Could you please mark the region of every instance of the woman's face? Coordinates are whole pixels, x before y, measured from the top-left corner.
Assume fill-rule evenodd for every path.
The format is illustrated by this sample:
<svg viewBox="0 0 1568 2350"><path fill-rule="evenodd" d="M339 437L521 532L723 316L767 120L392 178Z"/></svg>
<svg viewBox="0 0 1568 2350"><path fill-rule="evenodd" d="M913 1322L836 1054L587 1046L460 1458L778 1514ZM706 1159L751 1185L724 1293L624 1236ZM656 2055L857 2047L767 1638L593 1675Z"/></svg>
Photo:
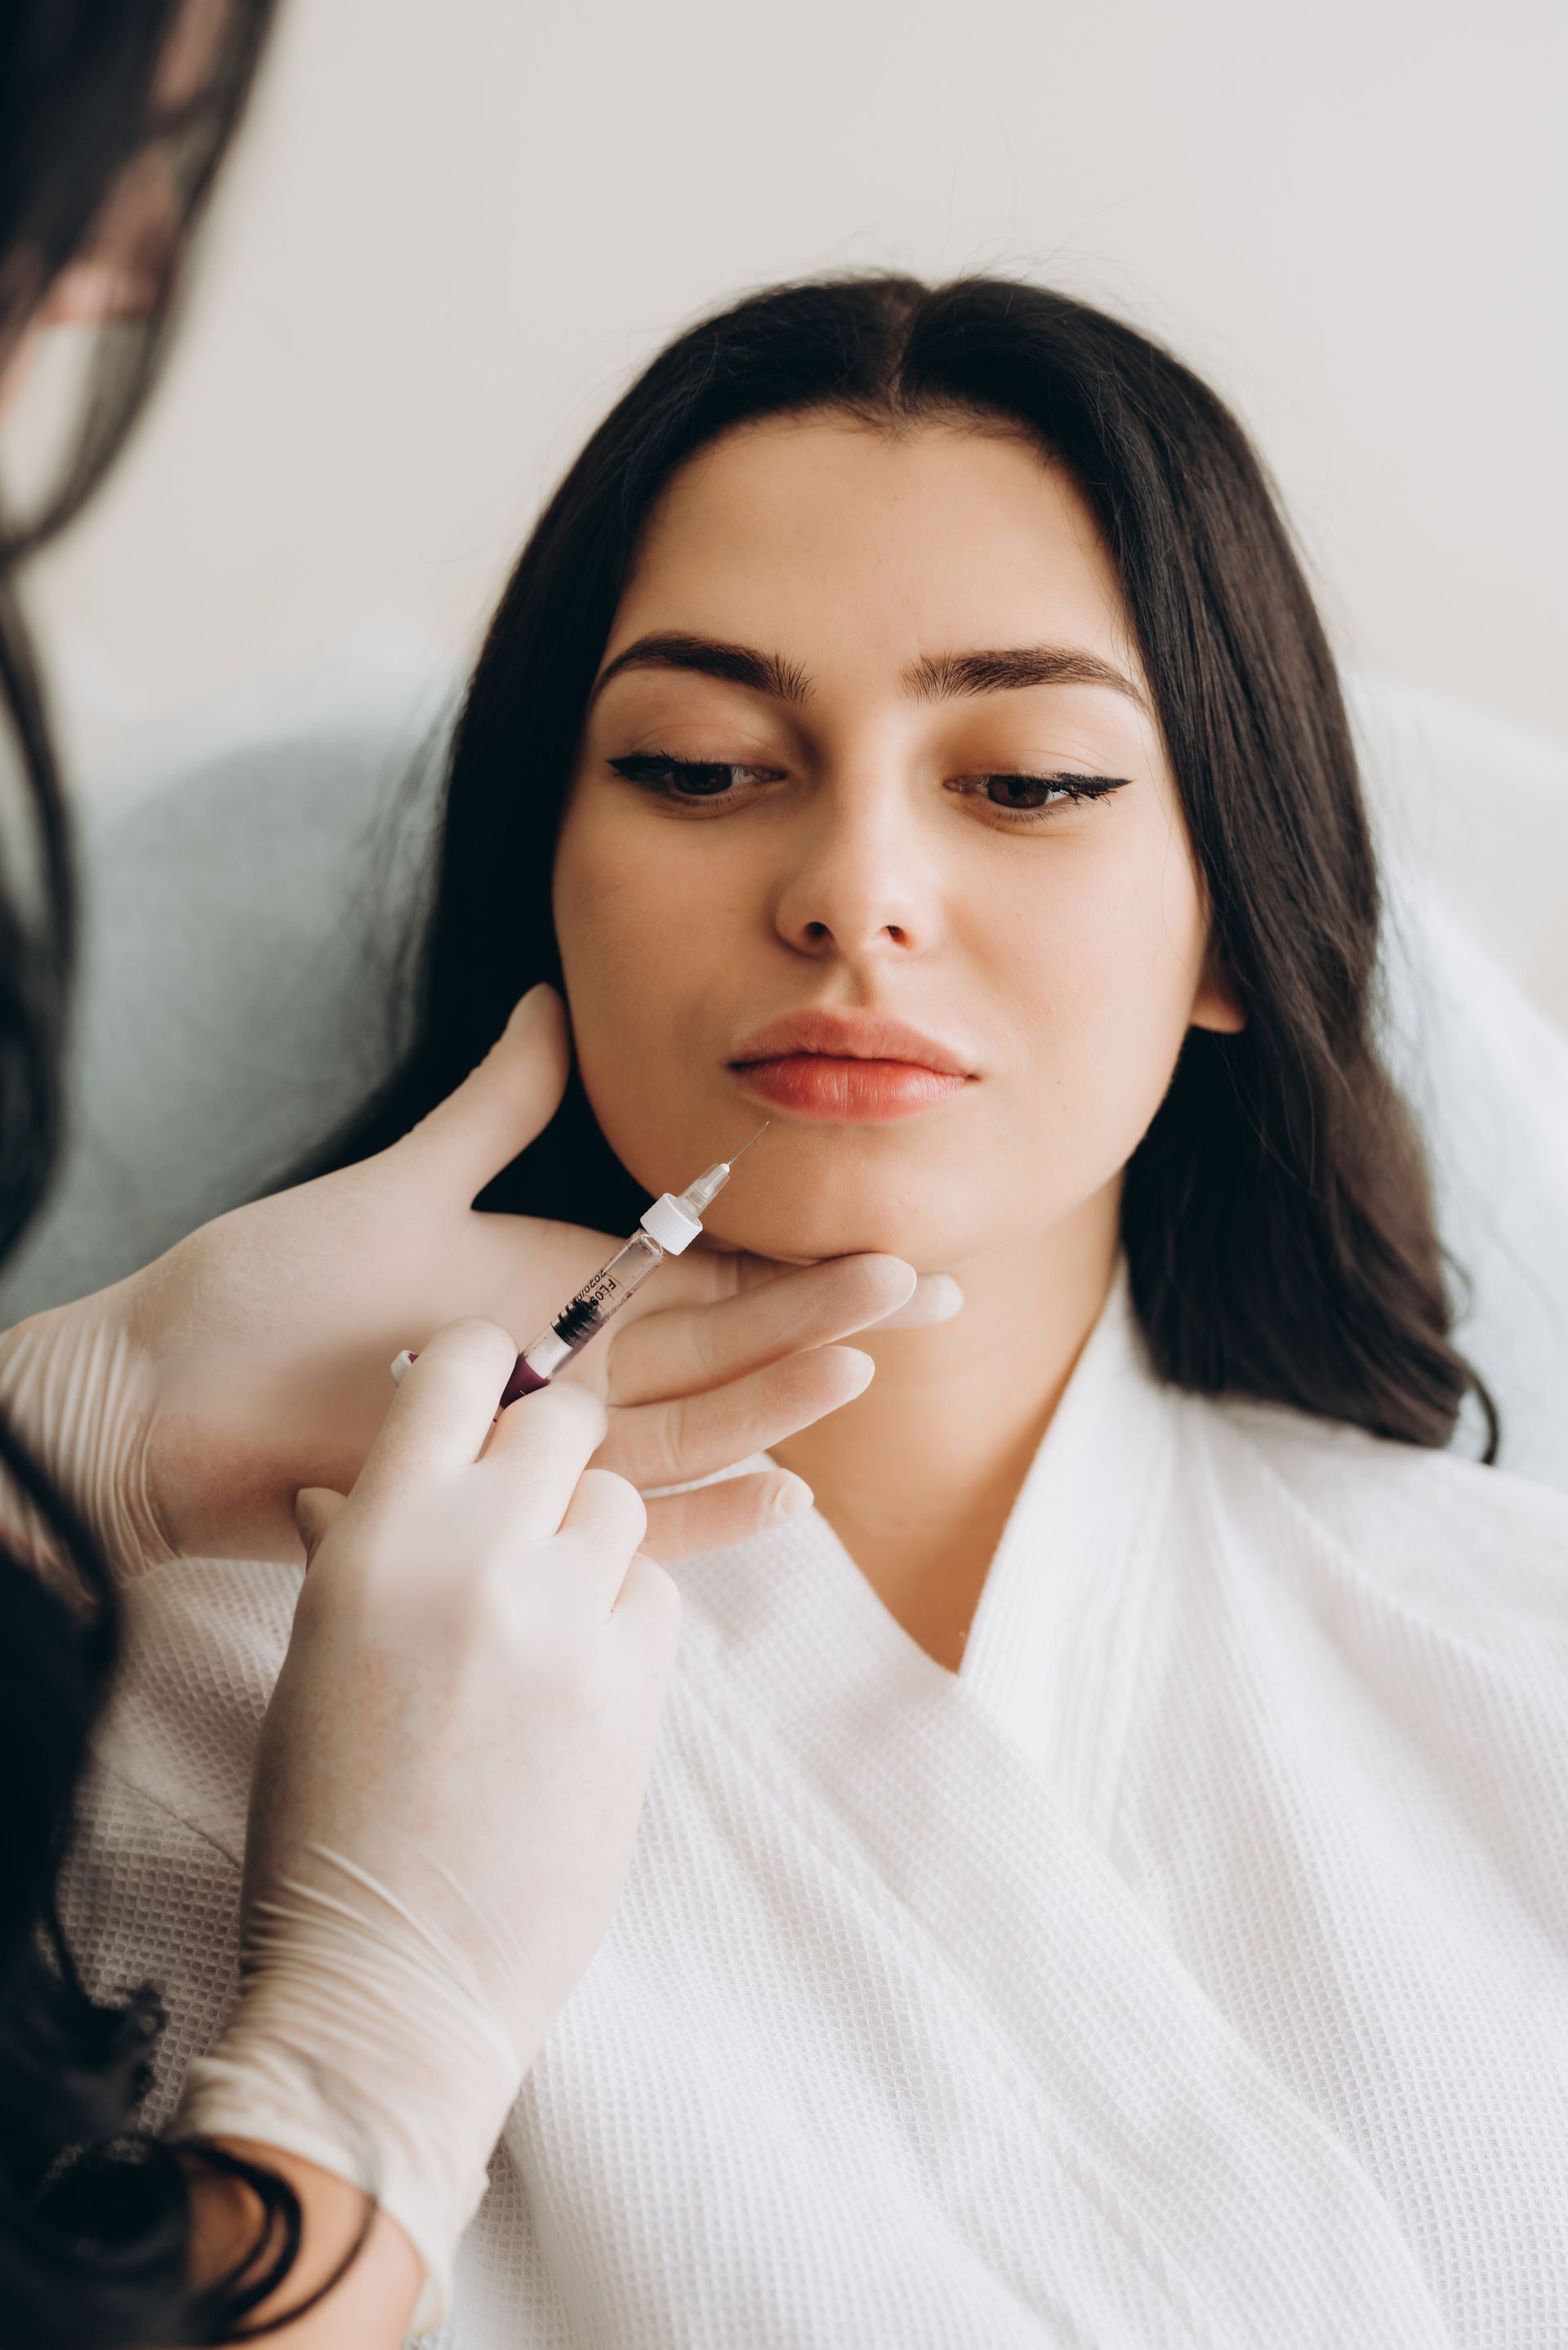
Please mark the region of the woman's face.
<svg viewBox="0 0 1568 2350"><path fill-rule="evenodd" d="M887 1249L926 1269L949 1268L1116 1199L1121 1170L1159 1106L1189 1024L1241 1024L1224 984L1206 978L1207 909L1110 559L1072 483L1031 446L987 429L931 424L898 438L828 415L738 429L687 463L654 512L612 628L568 796L554 873L554 910L579 1067L596 1118L616 1155L649 1191L677 1190L773 1121L704 1221L718 1241L787 1259ZM878 1020L903 1024L926 1040L877 1034ZM797 1036L763 1035L813 1014Z"/></svg>

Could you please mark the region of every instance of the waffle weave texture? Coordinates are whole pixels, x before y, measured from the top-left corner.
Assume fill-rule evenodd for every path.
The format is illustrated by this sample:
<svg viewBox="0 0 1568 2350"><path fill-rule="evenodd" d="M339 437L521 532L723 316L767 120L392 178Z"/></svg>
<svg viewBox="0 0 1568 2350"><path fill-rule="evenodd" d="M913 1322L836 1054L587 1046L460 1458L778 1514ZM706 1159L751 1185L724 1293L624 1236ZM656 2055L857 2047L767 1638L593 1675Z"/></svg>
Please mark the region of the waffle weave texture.
<svg viewBox="0 0 1568 2350"><path fill-rule="evenodd" d="M934 1665L894 1623L820 1515L683 1565L683 1646L629 1878L613 1925L524 2088L462 2251L444 2350L1127 2350L1203 2344L1236 2350L1563 2350L1568 2318L1568 1502L1521 1482L1275 1411L1182 1399L1150 1376L1118 1283L1012 1510L957 1676ZM132 1655L67 1888L69 1926L97 1984L160 1983L171 2011L155 2119L232 1995L239 1856L254 1731L286 1640L298 1578L280 1567L182 1563L136 1586ZM515 1796L493 1789L498 1835Z"/></svg>

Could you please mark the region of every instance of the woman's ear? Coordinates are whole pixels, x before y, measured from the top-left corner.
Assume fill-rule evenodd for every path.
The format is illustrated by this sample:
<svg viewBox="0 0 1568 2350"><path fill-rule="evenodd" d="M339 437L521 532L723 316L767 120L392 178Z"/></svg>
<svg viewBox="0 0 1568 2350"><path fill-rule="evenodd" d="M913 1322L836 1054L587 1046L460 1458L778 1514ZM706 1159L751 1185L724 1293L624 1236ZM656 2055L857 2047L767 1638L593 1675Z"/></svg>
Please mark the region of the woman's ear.
<svg viewBox="0 0 1568 2350"><path fill-rule="evenodd" d="M1207 951L1203 973L1191 1009L1190 1024L1221 1034L1239 1034L1246 1026L1246 1016L1229 968L1211 942Z"/></svg>

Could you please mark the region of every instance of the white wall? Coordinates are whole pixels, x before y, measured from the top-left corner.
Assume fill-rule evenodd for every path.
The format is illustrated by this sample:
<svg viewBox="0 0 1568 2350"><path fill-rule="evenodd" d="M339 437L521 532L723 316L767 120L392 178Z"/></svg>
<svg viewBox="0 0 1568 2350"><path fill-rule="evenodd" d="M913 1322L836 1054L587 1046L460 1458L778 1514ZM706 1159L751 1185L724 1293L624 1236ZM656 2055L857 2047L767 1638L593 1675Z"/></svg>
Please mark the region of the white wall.
<svg viewBox="0 0 1568 2350"><path fill-rule="evenodd" d="M290 0L247 137L213 224L189 327L163 397L99 512L36 576L35 603L61 647L67 718L84 754L122 725L326 647L366 619L401 619L454 654L466 652L546 484L638 362L691 312L753 283L829 265L893 265L928 273L1018 267L1106 301L1173 341L1239 405L1284 487L1346 657L1568 736L1563 437L1566 10L1558 0L965 0L964 5L805 0L782 9L722 0L544 6L501 0Z"/></svg>

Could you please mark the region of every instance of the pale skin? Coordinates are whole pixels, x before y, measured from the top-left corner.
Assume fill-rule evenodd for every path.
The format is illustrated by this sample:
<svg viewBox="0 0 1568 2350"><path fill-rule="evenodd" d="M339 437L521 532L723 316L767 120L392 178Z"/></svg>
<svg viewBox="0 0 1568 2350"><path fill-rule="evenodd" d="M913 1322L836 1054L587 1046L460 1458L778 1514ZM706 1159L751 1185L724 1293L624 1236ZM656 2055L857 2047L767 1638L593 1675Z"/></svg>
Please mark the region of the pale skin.
<svg viewBox="0 0 1568 2350"><path fill-rule="evenodd" d="M365 2199L356 2189L332 2174L268 2145L231 2140L230 2151L284 2178L299 2199L302 2220L301 2253L285 2290L256 2313L262 2323L305 2303L349 2264L316 2309L262 2338L287 2345L287 2350L339 2350L349 2341L367 2350L395 2350L405 2339L422 2287L422 2264L406 2235L385 2213L368 2211ZM199 2282L219 2276L251 2251L261 2209L244 2185L193 2170L192 2267Z"/></svg>
<svg viewBox="0 0 1568 2350"><path fill-rule="evenodd" d="M589 1098L611 1148L650 1191L679 1183L720 1134L770 1115L774 1124L706 1222L717 1244L792 1261L878 1250L959 1278L967 1304L950 1326L864 1334L877 1375L862 1394L770 1449L811 1485L819 1509L898 1624L937 1663L956 1671L998 1534L1106 1294L1116 1261L1122 1171L1164 1095L1189 1025L1233 1032L1243 1014L1210 950L1206 899L1111 559L1075 486L1023 438L954 421L889 435L833 414L740 428L689 463L656 509L611 629L560 835L553 897L575 1043ZM961 1046L967 1083L952 1098L895 1123L822 1123L755 1098L729 1061L749 1031L805 1006L888 1013ZM753 650L785 674L751 683L697 672L663 651L607 674L629 648L671 634ZM1055 678L1024 683L917 671L954 655L1045 648ZM703 764L701 797L679 770L629 781L610 762L658 754ZM1075 801L1054 786L985 781L1063 775L1116 787Z"/></svg>

